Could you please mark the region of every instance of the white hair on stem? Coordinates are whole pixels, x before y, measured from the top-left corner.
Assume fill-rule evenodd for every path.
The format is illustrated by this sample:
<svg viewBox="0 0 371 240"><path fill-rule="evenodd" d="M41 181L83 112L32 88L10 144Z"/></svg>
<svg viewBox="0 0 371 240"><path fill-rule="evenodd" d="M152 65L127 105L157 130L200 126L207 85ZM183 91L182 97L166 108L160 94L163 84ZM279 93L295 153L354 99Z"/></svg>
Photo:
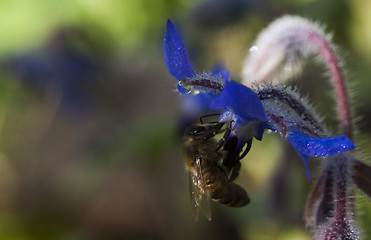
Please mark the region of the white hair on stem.
<svg viewBox="0 0 371 240"><path fill-rule="evenodd" d="M253 47L252 46L243 64L242 77L242 83L247 86L252 86L253 83L271 82L276 83L286 81L302 72L302 63L312 54L318 54L319 58L327 67L329 71L332 84L335 90L335 97L337 104L337 109L344 134L353 139L353 126L352 115L348 93L341 62L335 52L335 48L331 43L331 36L325 33L323 29L320 25L298 16L285 16L276 20L267 27L258 37Z"/></svg>
<svg viewBox="0 0 371 240"><path fill-rule="evenodd" d="M285 16L278 19L268 26L258 37L256 42L245 59L242 74L243 84L250 86L259 85L265 82L282 83L301 73L303 62L311 55L317 54L320 61L325 64L328 70L330 79L335 91L335 99L337 103L337 108L343 131L349 138L353 138L353 124L348 91L341 62L331 42L331 36L326 33L320 25L303 18L294 16ZM325 165L318 183L311 195L307 206L306 215L307 224L314 227L314 239L360 239L360 233L356 223L355 215L353 181L352 177L355 160L351 153L346 153L326 158ZM324 215L324 220L316 217ZM330 196L324 195L326 191ZM327 182L331 183L328 187ZM327 211L331 212L328 216Z"/></svg>
<svg viewBox="0 0 371 240"><path fill-rule="evenodd" d="M272 81L277 82L285 81L300 73L302 61L311 54L316 52L316 48L308 40L308 33L314 33L324 38L329 43L332 36L325 34L319 25L301 17L295 16L283 16L270 24L258 37L254 45L249 50L249 52L244 62L242 73L243 83L250 86L252 82Z"/></svg>

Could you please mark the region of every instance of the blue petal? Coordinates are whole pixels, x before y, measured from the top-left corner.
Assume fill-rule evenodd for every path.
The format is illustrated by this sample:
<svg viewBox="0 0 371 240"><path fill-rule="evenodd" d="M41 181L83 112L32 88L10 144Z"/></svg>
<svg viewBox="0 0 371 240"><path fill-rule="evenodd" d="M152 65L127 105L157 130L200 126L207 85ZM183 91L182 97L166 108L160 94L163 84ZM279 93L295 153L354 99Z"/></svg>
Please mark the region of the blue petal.
<svg viewBox="0 0 371 240"><path fill-rule="evenodd" d="M188 94L184 94L180 95L181 101L181 108L180 115L181 125L183 129L187 127L196 122L210 123L214 123L217 121L221 111L213 110L209 109L210 102L213 97L208 94L202 92L196 95Z"/></svg>
<svg viewBox="0 0 371 240"><path fill-rule="evenodd" d="M213 75L217 77L221 76L225 81L229 81L230 79L230 71L226 70L226 68L221 64L216 64L211 71Z"/></svg>
<svg viewBox="0 0 371 240"><path fill-rule="evenodd" d="M209 107L211 99L212 99L210 96L204 93L200 93L196 95L181 95L181 100L182 106L184 111L186 111L188 115L194 115L199 117L205 115L205 112L209 112L211 111Z"/></svg>
<svg viewBox="0 0 371 240"><path fill-rule="evenodd" d="M230 79L230 71L226 70L225 71L221 71L214 74L214 75L218 76L222 76L220 77L226 81L229 81Z"/></svg>
<svg viewBox="0 0 371 240"><path fill-rule="evenodd" d="M258 123L256 127L256 131L255 138L260 141L262 140L264 131L268 128L267 122L262 122Z"/></svg>
<svg viewBox="0 0 371 240"><path fill-rule="evenodd" d="M226 69L223 64L219 63L216 63L213 67L211 71L213 74L217 74L218 73L226 70Z"/></svg>
<svg viewBox="0 0 371 240"><path fill-rule="evenodd" d="M307 156L318 157L325 157L345 152L352 149L356 147L356 146L348 137L344 136L338 136L334 137L322 138L310 137L303 133L299 131L295 130L288 133L288 139L294 147L298 152Z"/></svg>
<svg viewBox="0 0 371 240"><path fill-rule="evenodd" d="M298 152L299 156L302 158L305 168L308 179L311 180L311 173L309 167L309 156L305 155L300 152Z"/></svg>
<svg viewBox="0 0 371 240"><path fill-rule="evenodd" d="M189 62L184 45L173 23L168 19L167 26L167 31L165 35L164 44L165 58L167 66L169 71L176 79L180 80L191 77L195 74Z"/></svg>
<svg viewBox="0 0 371 240"><path fill-rule="evenodd" d="M232 112L239 117L247 121L253 120L262 121L267 121L267 117L265 113L263 106L260 100L254 91L247 87L243 85L233 81L227 81L225 86L219 97L215 98L212 102L210 107L213 109L218 109L223 108L227 110Z"/></svg>

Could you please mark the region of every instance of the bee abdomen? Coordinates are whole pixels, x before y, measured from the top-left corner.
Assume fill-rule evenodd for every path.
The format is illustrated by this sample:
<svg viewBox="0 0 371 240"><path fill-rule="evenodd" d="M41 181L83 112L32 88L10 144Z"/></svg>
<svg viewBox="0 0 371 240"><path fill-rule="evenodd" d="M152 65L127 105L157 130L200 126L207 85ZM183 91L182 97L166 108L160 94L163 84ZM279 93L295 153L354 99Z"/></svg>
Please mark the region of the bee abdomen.
<svg viewBox="0 0 371 240"><path fill-rule="evenodd" d="M243 188L236 184L232 182L228 182L224 187L217 189L212 193L211 198L215 201L227 206L232 207L242 207L246 205L250 202L250 200L246 192Z"/></svg>

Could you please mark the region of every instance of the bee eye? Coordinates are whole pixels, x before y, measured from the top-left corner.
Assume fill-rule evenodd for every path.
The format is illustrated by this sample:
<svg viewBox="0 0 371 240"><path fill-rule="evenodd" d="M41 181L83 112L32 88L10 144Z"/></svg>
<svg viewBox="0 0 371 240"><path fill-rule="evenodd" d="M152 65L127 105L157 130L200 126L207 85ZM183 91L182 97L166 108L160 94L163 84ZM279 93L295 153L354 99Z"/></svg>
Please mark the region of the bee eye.
<svg viewBox="0 0 371 240"><path fill-rule="evenodd" d="M194 134L192 135L199 135L201 133L205 132L205 127L200 126L200 127L195 128L192 133Z"/></svg>

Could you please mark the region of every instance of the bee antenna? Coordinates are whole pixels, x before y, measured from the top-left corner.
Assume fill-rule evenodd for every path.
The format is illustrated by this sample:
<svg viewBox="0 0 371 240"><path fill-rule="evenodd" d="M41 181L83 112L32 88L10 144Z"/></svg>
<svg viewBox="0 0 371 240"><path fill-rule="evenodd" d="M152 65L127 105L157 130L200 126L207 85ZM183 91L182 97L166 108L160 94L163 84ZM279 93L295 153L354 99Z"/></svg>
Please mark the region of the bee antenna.
<svg viewBox="0 0 371 240"><path fill-rule="evenodd" d="M204 124L204 121L203 120L208 117L214 116L218 116L221 114L215 113L213 114L209 114L201 116L200 119L201 124ZM212 122L207 122L210 123L218 123L218 121L210 121Z"/></svg>

